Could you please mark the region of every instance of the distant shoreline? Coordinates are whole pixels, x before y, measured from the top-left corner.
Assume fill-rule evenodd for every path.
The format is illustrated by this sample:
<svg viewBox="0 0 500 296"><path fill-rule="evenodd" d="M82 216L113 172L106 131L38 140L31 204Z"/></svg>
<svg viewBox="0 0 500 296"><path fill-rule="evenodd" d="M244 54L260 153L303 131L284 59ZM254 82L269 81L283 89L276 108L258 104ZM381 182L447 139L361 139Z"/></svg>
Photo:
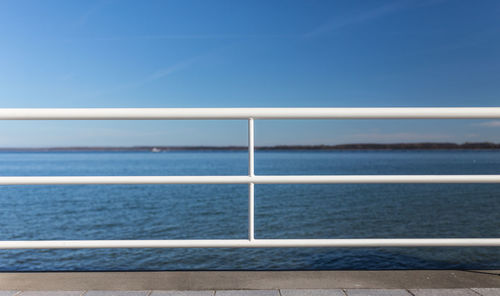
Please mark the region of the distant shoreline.
<svg viewBox="0 0 500 296"><path fill-rule="evenodd" d="M431 143L399 143L383 144L369 143L351 144L329 145L292 145L260 146L254 148L257 150L265 151L282 150L287 150L291 151L296 150L326 151L339 150L500 150L500 144L487 142L463 143L464 144L450 143ZM141 146L119 147L110 147L105 146L101 147L49 147L43 148L39 147L35 148L0 148L0 152L77 152L81 151L96 152L102 151L117 152L157 152L180 151L239 151L248 150L247 146Z"/></svg>

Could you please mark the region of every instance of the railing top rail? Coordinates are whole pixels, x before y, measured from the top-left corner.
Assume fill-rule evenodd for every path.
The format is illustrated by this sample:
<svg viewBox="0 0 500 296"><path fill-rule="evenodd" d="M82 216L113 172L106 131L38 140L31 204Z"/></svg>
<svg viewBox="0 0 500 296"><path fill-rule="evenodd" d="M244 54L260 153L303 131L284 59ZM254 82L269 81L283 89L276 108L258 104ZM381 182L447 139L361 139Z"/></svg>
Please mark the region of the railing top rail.
<svg viewBox="0 0 500 296"><path fill-rule="evenodd" d="M427 107L423 108L403 107L396 108L86 108L26 109L22 108L10 109L0 109L0 120L158 120L181 119L246 119L250 118L259 119L485 119L500 118L500 107Z"/></svg>

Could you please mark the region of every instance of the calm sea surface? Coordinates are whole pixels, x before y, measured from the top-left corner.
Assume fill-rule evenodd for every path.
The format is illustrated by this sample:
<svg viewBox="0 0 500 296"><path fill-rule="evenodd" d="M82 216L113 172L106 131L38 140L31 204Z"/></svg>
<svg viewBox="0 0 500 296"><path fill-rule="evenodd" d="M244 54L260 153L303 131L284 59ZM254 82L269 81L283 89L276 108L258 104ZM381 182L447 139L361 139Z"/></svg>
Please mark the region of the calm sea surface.
<svg viewBox="0 0 500 296"><path fill-rule="evenodd" d="M247 185L67 185L63 186L0 186L0 240L159 239L245 239L247 234ZM255 238L341 238L500 237L500 184L367 184L363 185L255 185ZM94 249L72 250L0 250L0 270L96 270L263 269L400 269L439 268L500 269L500 248L372 248L350 249L326 248L291 248L287 249ZM245 175L247 171L247 156L246 152L85 153L66 152L62 153L0 153L0 176L120 175ZM347 152L274 151L256 153L256 173L262 175L313 174L500 174L500 151L433 151Z"/></svg>

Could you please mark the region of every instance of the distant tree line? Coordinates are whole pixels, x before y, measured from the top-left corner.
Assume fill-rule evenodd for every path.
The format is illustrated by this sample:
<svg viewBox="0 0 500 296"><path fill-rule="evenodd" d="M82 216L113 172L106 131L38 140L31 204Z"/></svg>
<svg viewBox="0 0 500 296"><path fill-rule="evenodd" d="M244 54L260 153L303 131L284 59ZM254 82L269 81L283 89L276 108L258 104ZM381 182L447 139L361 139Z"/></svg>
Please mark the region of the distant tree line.
<svg viewBox="0 0 500 296"><path fill-rule="evenodd" d="M290 145L262 146L254 148L257 150L493 150L500 149L500 144L485 142L465 143L461 144L453 143L439 143L426 142L422 143L392 143L388 144L374 143L345 144L337 145ZM154 152L169 151L216 151L247 150L247 146L134 146L130 147L60 147L38 148L0 148L0 151L29 152L49 152L66 151L70 152L85 151L150 151Z"/></svg>
<svg viewBox="0 0 500 296"><path fill-rule="evenodd" d="M386 144L368 143L352 144L330 145L307 145L305 146L301 145L287 146L289 145L277 146L259 147L256 149L265 150L461 150L496 149L500 149L500 144L487 142L475 143L465 143L461 144L453 143L434 143L394 143Z"/></svg>

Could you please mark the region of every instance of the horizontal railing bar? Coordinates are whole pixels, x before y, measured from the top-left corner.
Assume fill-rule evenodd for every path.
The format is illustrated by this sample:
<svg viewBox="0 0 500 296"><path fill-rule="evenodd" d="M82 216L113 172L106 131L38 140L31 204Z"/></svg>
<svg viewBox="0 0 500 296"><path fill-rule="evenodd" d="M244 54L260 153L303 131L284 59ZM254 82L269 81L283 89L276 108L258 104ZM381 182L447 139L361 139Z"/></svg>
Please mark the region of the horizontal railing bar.
<svg viewBox="0 0 500 296"><path fill-rule="evenodd" d="M231 239L225 240L63 240L29 241L0 241L0 249L72 249L95 248L264 248L287 247L400 247L500 247L500 238L405 238L401 239L389 238L387 239L265 239L243 240L235 240Z"/></svg>
<svg viewBox="0 0 500 296"><path fill-rule="evenodd" d="M0 185L72 185L127 184L247 184L251 183L258 184L343 184L398 183L500 183L500 175L307 175L305 176L38 176L0 177Z"/></svg>
<svg viewBox="0 0 500 296"><path fill-rule="evenodd" d="M258 119L432 119L473 119L500 118L500 107L440 107L436 108L91 108L77 109L71 108L49 109L0 109L0 120L140 120L185 119L247 119L251 118Z"/></svg>

